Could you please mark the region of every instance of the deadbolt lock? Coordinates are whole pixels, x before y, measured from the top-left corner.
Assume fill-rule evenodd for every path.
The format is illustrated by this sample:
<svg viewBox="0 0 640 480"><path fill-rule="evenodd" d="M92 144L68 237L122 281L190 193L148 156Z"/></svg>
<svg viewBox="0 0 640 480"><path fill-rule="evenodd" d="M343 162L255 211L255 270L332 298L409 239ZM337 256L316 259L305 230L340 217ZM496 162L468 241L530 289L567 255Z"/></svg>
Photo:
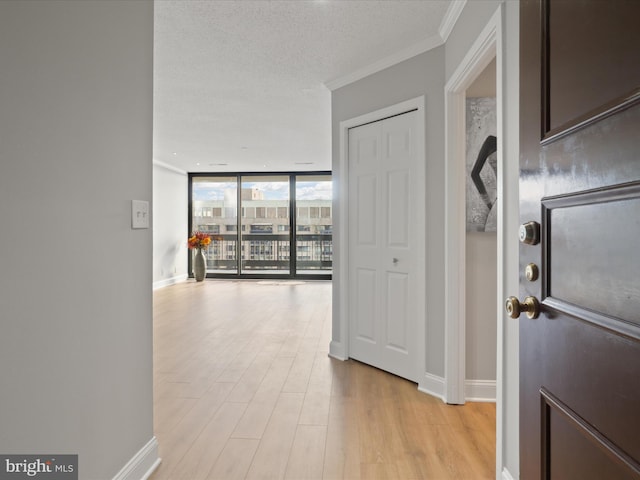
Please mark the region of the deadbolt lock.
<svg viewBox="0 0 640 480"><path fill-rule="evenodd" d="M540 239L540 224L533 221L531 221L521 225L519 229L519 236L520 242L530 245L535 245L539 243Z"/></svg>
<svg viewBox="0 0 640 480"><path fill-rule="evenodd" d="M526 266L525 271L525 275L528 281L536 281L539 277L539 269L537 265L533 263L530 263Z"/></svg>
<svg viewBox="0 0 640 480"><path fill-rule="evenodd" d="M526 297L524 301L520 303L517 297L511 296L506 300L505 307L506 311L511 318L517 319L523 311L526 313L528 318L533 319L538 318L540 311L540 305L537 299L531 296Z"/></svg>

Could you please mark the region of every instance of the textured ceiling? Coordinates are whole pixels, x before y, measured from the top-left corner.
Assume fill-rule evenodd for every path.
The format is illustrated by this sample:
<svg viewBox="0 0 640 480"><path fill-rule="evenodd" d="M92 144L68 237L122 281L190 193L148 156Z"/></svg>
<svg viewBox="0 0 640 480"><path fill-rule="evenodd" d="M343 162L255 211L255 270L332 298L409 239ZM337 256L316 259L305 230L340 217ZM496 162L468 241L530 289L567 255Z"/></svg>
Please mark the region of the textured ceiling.
<svg viewBox="0 0 640 480"><path fill-rule="evenodd" d="M403 1L357 0L328 0L236 1L155 0L154 100L154 159L189 172L330 170L331 166L330 91L325 85L347 76L416 46L441 43L442 29L453 9L450 1L424 0Z"/></svg>

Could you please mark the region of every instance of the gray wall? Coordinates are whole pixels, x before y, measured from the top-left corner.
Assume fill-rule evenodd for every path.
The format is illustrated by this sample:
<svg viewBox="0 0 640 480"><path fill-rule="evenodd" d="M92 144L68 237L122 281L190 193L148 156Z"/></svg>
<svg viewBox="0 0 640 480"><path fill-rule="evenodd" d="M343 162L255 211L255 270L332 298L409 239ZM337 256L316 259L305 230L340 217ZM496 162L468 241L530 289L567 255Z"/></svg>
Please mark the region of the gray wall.
<svg viewBox="0 0 640 480"><path fill-rule="evenodd" d="M340 143L339 122L411 99L424 95L426 108L426 200L427 230L426 234L427 254L426 302L427 306L426 343L426 360L425 371L440 376L444 376L444 325L442 321L444 314L444 306L441 300L444 296L444 216L443 212L444 192L444 127L443 122L444 100L444 47L438 47L352 84L340 88L332 92L333 173L335 182L340 182L339 173ZM334 341L339 334L338 313L340 298L334 289ZM339 225L339 220L335 215L338 209L334 209L334 225ZM342 252L337 252L338 264Z"/></svg>
<svg viewBox="0 0 640 480"><path fill-rule="evenodd" d="M153 436L152 399L152 230L131 230L131 199L151 201L153 12L152 1L120 2L43 2L1 1L0 6L0 270L0 453L78 453L81 479L111 479Z"/></svg>
<svg viewBox="0 0 640 480"><path fill-rule="evenodd" d="M176 172L154 163L153 168L153 209L154 217L153 240L153 275L154 289L185 279L187 275L187 248L188 220L187 216L188 206L188 178L186 174Z"/></svg>
<svg viewBox="0 0 640 480"><path fill-rule="evenodd" d="M496 380L496 365L497 317L496 313L497 277L497 242L495 233L487 232L467 232L466 237L466 344L466 380Z"/></svg>

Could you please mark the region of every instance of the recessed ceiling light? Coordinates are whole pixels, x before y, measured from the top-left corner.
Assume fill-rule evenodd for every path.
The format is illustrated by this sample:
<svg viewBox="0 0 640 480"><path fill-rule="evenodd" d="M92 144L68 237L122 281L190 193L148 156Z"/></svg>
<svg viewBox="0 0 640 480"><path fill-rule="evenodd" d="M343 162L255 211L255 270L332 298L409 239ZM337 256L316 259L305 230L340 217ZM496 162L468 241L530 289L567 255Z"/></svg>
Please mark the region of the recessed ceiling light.
<svg viewBox="0 0 640 480"><path fill-rule="evenodd" d="M172 155L176 156L177 154L177 152L173 152Z"/></svg>
<svg viewBox="0 0 640 480"><path fill-rule="evenodd" d="M209 166L226 166L229 164L225 163L209 163Z"/></svg>
<svg viewBox="0 0 640 480"><path fill-rule="evenodd" d="M196 165L199 166L200 166L200 162L197 162Z"/></svg>

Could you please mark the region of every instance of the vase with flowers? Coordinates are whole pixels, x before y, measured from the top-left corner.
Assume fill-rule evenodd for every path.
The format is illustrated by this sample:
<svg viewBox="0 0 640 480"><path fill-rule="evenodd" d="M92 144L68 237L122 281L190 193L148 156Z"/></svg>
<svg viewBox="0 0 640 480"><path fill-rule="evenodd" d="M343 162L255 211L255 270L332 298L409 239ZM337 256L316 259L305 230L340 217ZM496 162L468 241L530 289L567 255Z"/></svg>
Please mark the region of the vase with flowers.
<svg viewBox="0 0 640 480"><path fill-rule="evenodd" d="M191 250L195 249L196 250L193 261L193 271L196 282L200 282L204 280L206 273L206 260L203 249L208 247L211 242L211 238L207 233L195 231L188 239L188 248Z"/></svg>

